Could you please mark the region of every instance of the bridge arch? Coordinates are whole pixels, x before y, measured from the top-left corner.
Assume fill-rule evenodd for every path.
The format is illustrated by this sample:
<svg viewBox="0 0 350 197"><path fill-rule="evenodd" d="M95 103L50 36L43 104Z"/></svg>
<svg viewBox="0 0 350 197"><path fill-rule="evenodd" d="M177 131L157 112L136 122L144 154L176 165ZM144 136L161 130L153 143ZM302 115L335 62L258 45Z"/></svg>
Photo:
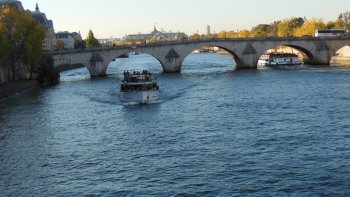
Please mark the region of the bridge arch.
<svg viewBox="0 0 350 197"><path fill-rule="evenodd" d="M330 63L331 66L349 66L350 64L349 59L350 61L350 45L345 45L345 46L338 48L340 47L335 48L335 52L330 55L332 55Z"/></svg>
<svg viewBox="0 0 350 197"><path fill-rule="evenodd" d="M216 47L228 53L233 60L233 67L234 67L241 64L241 61L238 55L231 50L226 46L221 45L219 44L203 43L192 47L190 47L182 53L182 57L183 57L181 61L181 65L183 64L187 57L193 53L194 51L199 50L206 47L211 48Z"/></svg>
<svg viewBox="0 0 350 197"><path fill-rule="evenodd" d="M108 61L108 66L106 67L109 67L111 63L115 61L116 59L120 59L125 57L125 58L129 57L130 53L135 52L133 53L145 54L150 56L158 61L162 67L164 67L163 63L158 56L148 51L137 49L128 49L124 51L117 51L112 53L106 61Z"/></svg>
<svg viewBox="0 0 350 197"><path fill-rule="evenodd" d="M149 70L153 73L160 72L162 72L163 67L161 61L152 55L147 53L141 53L137 52L136 54L128 53L128 57L122 58L117 58L109 64L107 72L107 74L114 74L122 72L125 70L132 71L139 71L145 69Z"/></svg>
<svg viewBox="0 0 350 197"><path fill-rule="evenodd" d="M263 48L260 52L259 50L258 56L259 58L265 53L270 50L273 50L278 48L279 47L287 47L286 52L293 52L295 49L302 58L304 62L304 63L308 64L309 63L313 64L315 62L315 58L313 54L310 50L303 46L301 46L294 44L281 44L283 45L276 44L278 45L273 45Z"/></svg>

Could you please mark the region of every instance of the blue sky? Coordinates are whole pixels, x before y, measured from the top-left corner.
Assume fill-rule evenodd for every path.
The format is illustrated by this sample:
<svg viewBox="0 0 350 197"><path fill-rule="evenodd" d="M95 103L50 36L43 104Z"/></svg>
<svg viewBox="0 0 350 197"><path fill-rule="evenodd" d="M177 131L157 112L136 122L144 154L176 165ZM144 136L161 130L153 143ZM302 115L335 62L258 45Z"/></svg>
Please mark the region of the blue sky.
<svg viewBox="0 0 350 197"><path fill-rule="evenodd" d="M207 23L211 26L212 31L250 29L259 24L268 24L277 20L293 17L322 18L326 21L335 20L340 13L350 10L350 0L83 0L21 0L25 9L35 10L34 9L37 2L41 11L46 13L47 17L53 20L56 31L80 31L84 38L90 29L94 32L95 36L99 38L116 37L122 37L127 34L131 34L140 32L147 33L153 30L153 27L156 23L157 28L175 32L180 31L190 34L197 32L201 33L205 33Z"/></svg>

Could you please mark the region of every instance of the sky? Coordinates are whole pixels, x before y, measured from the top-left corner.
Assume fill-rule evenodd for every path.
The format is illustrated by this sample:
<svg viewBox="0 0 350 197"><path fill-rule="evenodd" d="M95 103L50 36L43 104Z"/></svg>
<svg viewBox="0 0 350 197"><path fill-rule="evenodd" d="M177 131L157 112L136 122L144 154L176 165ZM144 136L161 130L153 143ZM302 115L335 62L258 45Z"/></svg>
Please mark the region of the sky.
<svg viewBox="0 0 350 197"><path fill-rule="evenodd" d="M54 26L56 31L80 32L83 38L87 35L89 30L92 30L96 38L104 38L115 37L120 38L128 34L147 33L152 32L155 25L158 30L177 32L184 32L190 35L197 32L201 34L206 34L206 25L210 25L212 32L219 32L223 30L227 31L249 29L259 24L269 24L276 20L287 19L293 17L320 18L327 22L336 20L340 13L350 11L350 0L21 0L25 9L34 10L37 2L41 12L45 13L48 19L53 20Z"/></svg>

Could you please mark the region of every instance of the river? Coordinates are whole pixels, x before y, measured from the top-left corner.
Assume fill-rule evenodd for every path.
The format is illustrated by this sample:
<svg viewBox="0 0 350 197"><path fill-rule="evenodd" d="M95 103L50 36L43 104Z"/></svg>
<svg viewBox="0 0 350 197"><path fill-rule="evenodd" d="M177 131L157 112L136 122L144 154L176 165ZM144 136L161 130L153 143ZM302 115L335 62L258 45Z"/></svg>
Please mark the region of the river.
<svg viewBox="0 0 350 197"><path fill-rule="evenodd" d="M125 59L118 59L109 66L107 78L90 79L86 68L77 69L61 73L61 83L54 87L33 90L0 102L0 132L7 136L0 141L0 196L350 196L350 67L301 66L280 68L260 68L256 70L234 70L233 61L229 56L213 54L192 54L184 62L181 74L163 74L161 66L154 58L146 55L131 56ZM149 105L127 105L119 102L119 86L124 70L137 70L148 69L156 76L160 87L161 99L158 103Z"/></svg>

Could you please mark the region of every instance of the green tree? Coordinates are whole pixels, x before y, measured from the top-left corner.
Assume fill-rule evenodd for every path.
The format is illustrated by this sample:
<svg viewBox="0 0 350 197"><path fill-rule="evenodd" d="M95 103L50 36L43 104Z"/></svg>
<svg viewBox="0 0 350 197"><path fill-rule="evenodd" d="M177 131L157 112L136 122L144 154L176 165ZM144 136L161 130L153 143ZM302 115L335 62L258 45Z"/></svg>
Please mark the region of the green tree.
<svg viewBox="0 0 350 197"><path fill-rule="evenodd" d="M330 22L327 22L326 27L328 29L334 29L336 25L336 22L332 21L328 21Z"/></svg>
<svg viewBox="0 0 350 197"><path fill-rule="evenodd" d="M74 48L77 49L81 49L85 48L85 44L83 40L74 40Z"/></svg>
<svg viewBox="0 0 350 197"><path fill-rule="evenodd" d="M179 36L178 40L180 41L184 41L188 39L185 35L180 35L182 36Z"/></svg>
<svg viewBox="0 0 350 197"><path fill-rule="evenodd" d="M0 45L1 43L0 52L0 65L6 66L8 70L8 81L16 81L17 69L21 68L27 72L31 72L35 71L39 66L39 62L43 54L43 41L45 38L46 29L33 19L30 13L12 8L8 6L2 6L0 12Z"/></svg>
<svg viewBox="0 0 350 197"><path fill-rule="evenodd" d="M95 38L93 33L92 30L90 30L87 37L86 42L86 48L94 48L99 47L101 46L98 40Z"/></svg>

